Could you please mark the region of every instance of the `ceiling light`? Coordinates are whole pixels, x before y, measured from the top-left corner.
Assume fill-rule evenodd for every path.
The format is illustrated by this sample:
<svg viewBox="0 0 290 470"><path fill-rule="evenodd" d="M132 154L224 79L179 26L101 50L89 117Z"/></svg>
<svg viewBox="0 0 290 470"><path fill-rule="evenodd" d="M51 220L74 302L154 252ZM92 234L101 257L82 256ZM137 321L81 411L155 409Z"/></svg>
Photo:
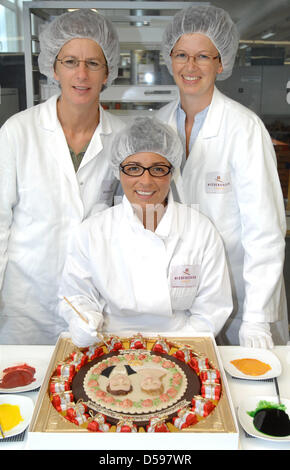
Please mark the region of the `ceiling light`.
<svg viewBox="0 0 290 470"><path fill-rule="evenodd" d="M152 73L148 72L146 72L144 78L146 83L151 84L153 83L154 79L154 77Z"/></svg>

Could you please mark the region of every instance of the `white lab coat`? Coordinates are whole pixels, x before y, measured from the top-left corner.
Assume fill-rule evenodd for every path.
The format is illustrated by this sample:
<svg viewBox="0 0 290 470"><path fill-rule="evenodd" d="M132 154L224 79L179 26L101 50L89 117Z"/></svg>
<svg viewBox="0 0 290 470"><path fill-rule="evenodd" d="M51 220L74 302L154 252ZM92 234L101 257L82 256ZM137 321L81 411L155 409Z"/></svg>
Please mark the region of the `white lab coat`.
<svg viewBox="0 0 290 470"><path fill-rule="evenodd" d="M216 335L232 311L232 302L229 275L221 238L209 220L190 207L175 203L170 194L168 206L155 232L145 229L125 196L122 203L95 215L84 221L71 238L71 244L65 266L60 292L60 300L65 296L81 312L100 312L103 316L103 331L119 334L123 332L145 332L185 334L190 336L199 331L209 331ZM60 311L68 323L75 314L66 301L62 300L60 304Z"/></svg>
<svg viewBox="0 0 290 470"><path fill-rule="evenodd" d="M273 339L276 344L282 344L288 341L288 326L287 309L283 278L283 271L286 227L283 198L276 167L276 159L271 139L262 122L252 111L225 96L215 88L206 119L187 159L182 175L176 178L176 187L181 201L191 204L198 204L201 212L208 216L218 230L224 242L229 264L234 300L234 311L218 340L221 344L239 344L238 333L242 316L245 321L260 322L276 322L271 324ZM169 124L177 130L176 111L179 100L175 100L159 110L156 117Z"/></svg>
<svg viewBox="0 0 290 470"><path fill-rule="evenodd" d="M10 118L0 130L0 195L0 344L53 344L65 326L57 311L59 282L64 263L68 237L73 228L94 211L111 206L115 189L118 183L109 167L110 146L114 135L123 125L120 119L106 112L100 106L100 122L91 140L77 173L75 172L63 130L57 117L56 107L57 95L46 102L19 113Z"/></svg>

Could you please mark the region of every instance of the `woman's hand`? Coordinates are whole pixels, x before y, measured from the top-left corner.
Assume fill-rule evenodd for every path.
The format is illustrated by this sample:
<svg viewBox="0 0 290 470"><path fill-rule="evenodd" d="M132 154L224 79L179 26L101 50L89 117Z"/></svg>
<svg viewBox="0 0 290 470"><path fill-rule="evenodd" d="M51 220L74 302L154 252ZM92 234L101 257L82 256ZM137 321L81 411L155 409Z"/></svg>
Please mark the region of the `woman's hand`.
<svg viewBox="0 0 290 470"><path fill-rule="evenodd" d="M270 331L270 327L269 323L253 323L243 321L239 331L239 335L240 345L241 346L252 348L258 348L271 349L274 345L272 340L272 336Z"/></svg>
<svg viewBox="0 0 290 470"><path fill-rule="evenodd" d="M73 343L78 347L87 347L97 343L102 340L98 337L98 330L102 328L103 319L101 314L97 312L80 312L86 321L82 320L78 315L74 315L70 322L69 326L69 330L71 337Z"/></svg>

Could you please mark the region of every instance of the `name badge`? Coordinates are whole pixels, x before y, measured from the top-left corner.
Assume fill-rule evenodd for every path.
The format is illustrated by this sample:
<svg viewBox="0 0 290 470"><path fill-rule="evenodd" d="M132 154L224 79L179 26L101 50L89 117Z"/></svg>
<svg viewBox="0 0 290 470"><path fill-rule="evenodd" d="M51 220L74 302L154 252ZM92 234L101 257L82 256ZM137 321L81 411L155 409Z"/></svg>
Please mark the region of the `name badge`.
<svg viewBox="0 0 290 470"><path fill-rule="evenodd" d="M171 273L171 287L196 287L199 281L200 265L184 265L182 266L173 266Z"/></svg>
<svg viewBox="0 0 290 470"><path fill-rule="evenodd" d="M232 191L232 188L230 174L229 172L225 173L213 172L211 172L206 174L206 192L209 193L226 193Z"/></svg>

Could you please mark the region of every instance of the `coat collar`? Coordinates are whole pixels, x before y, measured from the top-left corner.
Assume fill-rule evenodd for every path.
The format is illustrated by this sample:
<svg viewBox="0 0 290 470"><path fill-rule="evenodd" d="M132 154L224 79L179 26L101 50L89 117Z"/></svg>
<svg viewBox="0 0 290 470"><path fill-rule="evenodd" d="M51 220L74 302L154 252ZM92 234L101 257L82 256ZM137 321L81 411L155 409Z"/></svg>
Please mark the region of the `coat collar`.
<svg viewBox="0 0 290 470"><path fill-rule="evenodd" d="M171 189L168 196L168 202L166 210L155 231L156 232L151 232L145 229L142 223L138 217L135 213L131 204L125 195L123 197L122 203L125 215L127 216L124 220L129 219L129 222L132 228L137 231L146 232L153 235L152 236L156 236L159 238L164 239L169 237L171 233L171 229L173 225L175 217L176 208Z"/></svg>
<svg viewBox="0 0 290 470"><path fill-rule="evenodd" d="M213 95L205 121L200 132L200 137L205 139L212 137L217 136L219 132L222 120L222 117L224 109L224 102L223 95L215 86ZM171 111L168 122L176 131L177 129L177 109L180 102L179 98L172 102L171 107Z"/></svg>
<svg viewBox="0 0 290 470"><path fill-rule="evenodd" d="M60 95L57 94L47 100L46 102L39 106L39 121L42 128L50 132L54 133L55 137L59 140L57 145L59 150L61 144L63 147L61 154L64 167L68 175L69 173L74 180L75 174L73 170L72 164L62 127L57 116L57 101ZM108 114L99 104L100 116L100 120L88 146L79 168L80 170L103 150L103 144L101 135L110 134L112 133L112 125Z"/></svg>
<svg viewBox="0 0 290 470"><path fill-rule="evenodd" d="M57 94L55 95L54 95L45 102L40 105L39 106L39 120L40 126L44 129L51 131L55 130L60 126L60 122L58 121L56 107L57 101L60 95L61 94Z"/></svg>
<svg viewBox="0 0 290 470"><path fill-rule="evenodd" d="M201 129L200 134L202 138L208 138L217 136L219 132L222 120L222 117L224 109L224 101L222 93L215 87L212 99L204 124Z"/></svg>

